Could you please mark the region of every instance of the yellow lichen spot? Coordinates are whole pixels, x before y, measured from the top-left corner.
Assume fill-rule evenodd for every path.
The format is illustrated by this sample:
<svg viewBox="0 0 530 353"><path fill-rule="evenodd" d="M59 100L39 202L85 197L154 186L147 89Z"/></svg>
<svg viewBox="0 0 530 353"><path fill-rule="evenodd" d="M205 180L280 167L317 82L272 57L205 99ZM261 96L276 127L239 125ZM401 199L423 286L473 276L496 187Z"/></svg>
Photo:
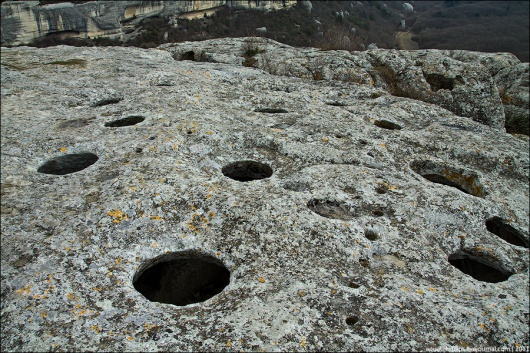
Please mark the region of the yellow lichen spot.
<svg viewBox="0 0 530 353"><path fill-rule="evenodd" d="M516 342L515 345L516 347L520 347L520 344Z"/></svg>
<svg viewBox="0 0 530 353"><path fill-rule="evenodd" d="M503 338L503 342L507 342L507 338Z"/></svg>
<svg viewBox="0 0 530 353"><path fill-rule="evenodd" d="M71 249L71 247L66 247L66 251L70 251Z"/></svg>
<svg viewBox="0 0 530 353"><path fill-rule="evenodd" d="M410 334L414 333L414 331L410 325L406 324L406 326Z"/></svg>
<svg viewBox="0 0 530 353"><path fill-rule="evenodd" d="M402 290L406 291L410 290L406 287L401 287Z"/></svg>
<svg viewBox="0 0 530 353"><path fill-rule="evenodd" d="M127 339L127 340L132 341L133 339L133 337L132 336L128 336Z"/></svg>
<svg viewBox="0 0 530 353"><path fill-rule="evenodd" d="M206 133L207 135L211 135L214 133L211 131L207 131Z"/></svg>
<svg viewBox="0 0 530 353"><path fill-rule="evenodd" d="M160 181L158 182L163 183L165 179L163 178L162 178L158 180Z"/></svg>
<svg viewBox="0 0 530 353"><path fill-rule="evenodd" d="M231 346L231 342L229 340L226 344L227 347L230 347Z"/></svg>
<svg viewBox="0 0 530 353"><path fill-rule="evenodd" d="M264 283L265 281L265 279L261 277L259 277L258 280L259 282Z"/></svg>
<svg viewBox="0 0 530 353"><path fill-rule="evenodd" d="M67 148L63 147L64 148L60 148L60 152L61 152L65 153L67 150Z"/></svg>
<svg viewBox="0 0 530 353"><path fill-rule="evenodd" d="M322 140L324 142L328 142L329 140L329 138L325 137L323 137Z"/></svg>
<svg viewBox="0 0 530 353"><path fill-rule="evenodd" d="M359 245L360 241L359 238L358 240L357 238L356 241Z"/></svg>
<svg viewBox="0 0 530 353"><path fill-rule="evenodd" d="M298 294L302 297L304 297L307 293L303 291L299 291Z"/></svg>
<svg viewBox="0 0 530 353"><path fill-rule="evenodd" d="M276 132L278 132L276 133L283 131L281 129L275 128L271 128L271 131Z"/></svg>
<svg viewBox="0 0 530 353"><path fill-rule="evenodd" d="M68 299L73 300L75 299L75 295L73 293L69 293L66 295Z"/></svg>
<svg viewBox="0 0 530 353"><path fill-rule="evenodd" d="M158 244L157 243L153 243L152 246L153 248L157 248L158 246Z"/></svg>
<svg viewBox="0 0 530 353"><path fill-rule="evenodd" d="M419 289L418 288L417 293L421 294L425 294L423 290Z"/></svg>
<svg viewBox="0 0 530 353"><path fill-rule="evenodd" d="M411 206L414 206L416 204L414 203L416 202L412 201L410 202Z"/></svg>
<svg viewBox="0 0 530 353"><path fill-rule="evenodd" d="M162 217L158 216L151 215L150 218L154 220L160 220L164 219Z"/></svg>
<svg viewBox="0 0 530 353"><path fill-rule="evenodd" d="M432 292L437 292L439 291L435 288L431 287L428 289Z"/></svg>
<svg viewBox="0 0 530 353"><path fill-rule="evenodd" d="M483 250L483 247L482 246L478 246L477 245L476 250L479 251Z"/></svg>
<svg viewBox="0 0 530 353"><path fill-rule="evenodd" d="M378 145L382 147L385 148L386 147L385 143L381 143L381 144Z"/></svg>
<svg viewBox="0 0 530 353"><path fill-rule="evenodd" d="M45 313L41 313L41 316L44 318L46 318L47 314L47 312L43 312Z"/></svg>
<svg viewBox="0 0 530 353"><path fill-rule="evenodd" d="M338 292L337 291L336 289L332 289L330 293L332 294L330 295L334 295Z"/></svg>
<svg viewBox="0 0 530 353"><path fill-rule="evenodd" d="M505 310L507 311L511 309L511 306L506 306Z"/></svg>
<svg viewBox="0 0 530 353"><path fill-rule="evenodd" d="M120 257L115 261L116 265L120 265L122 261L122 258Z"/></svg>
<svg viewBox="0 0 530 353"><path fill-rule="evenodd" d="M372 87L375 83L373 79L370 80L370 85L372 85Z"/></svg>
<svg viewBox="0 0 530 353"><path fill-rule="evenodd" d="M118 223L124 220L125 220L129 219L127 214L126 214L118 209L107 212L109 213L107 214L113 218L114 218L113 221L114 223Z"/></svg>
<svg viewBox="0 0 530 353"><path fill-rule="evenodd" d="M15 292L17 294L24 295L28 295L31 291L31 285L27 285L26 287L20 289Z"/></svg>
<svg viewBox="0 0 530 353"><path fill-rule="evenodd" d="M101 288L97 287L93 287L92 289L96 291L101 291Z"/></svg>
<svg viewBox="0 0 530 353"><path fill-rule="evenodd" d="M486 330L485 324L481 323L479 325L481 328Z"/></svg>

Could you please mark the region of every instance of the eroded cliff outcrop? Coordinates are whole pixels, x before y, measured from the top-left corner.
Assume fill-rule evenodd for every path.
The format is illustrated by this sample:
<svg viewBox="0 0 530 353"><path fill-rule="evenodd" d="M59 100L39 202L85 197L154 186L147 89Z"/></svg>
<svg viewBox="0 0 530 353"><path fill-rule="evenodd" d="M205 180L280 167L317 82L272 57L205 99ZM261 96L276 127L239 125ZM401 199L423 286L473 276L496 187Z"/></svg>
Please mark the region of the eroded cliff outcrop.
<svg viewBox="0 0 530 353"><path fill-rule="evenodd" d="M60 46L41 49L22 47L1 49L1 299L2 351L411 351L497 348L516 349L529 346L529 234L529 137L509 134L495 125L458 115L435 104L389 94L373 66L373 60L402 60L398 52L377 50L357 55L341 52L295 49L270 42L253 56L246 39L165 46L164 50L117 47L80 48ZM419 82L426 79L420 70L430 74L452 70L462 76L461 90L495 83L480 69L457 65L448 55L446 69L441 52L426 52L424 64L413 69ZM264 66L266 59L280 75L242 64ZM470 78L484 78L484 82L470 83ZM349 79L330 79L340 74Z"/></svg>
<svg viewBox="0 0 530 353"><path fill-rule="evenodd" d="M243 1L235 0L181 1L163 1L159 0L145 1L93 1L77 4L67 2L42 5L37 1L15 1L3 2L0 7L1 13L1 44L6 45L14 45L27 44L36 38L55 33L70 36L84 38L107 37L123 39L123 33L132 25L147 17L157 16L166 17L197 13L228 6L236 8L271 9L281 9L290 7L296 4L296 0L259 0Z"/></svg>

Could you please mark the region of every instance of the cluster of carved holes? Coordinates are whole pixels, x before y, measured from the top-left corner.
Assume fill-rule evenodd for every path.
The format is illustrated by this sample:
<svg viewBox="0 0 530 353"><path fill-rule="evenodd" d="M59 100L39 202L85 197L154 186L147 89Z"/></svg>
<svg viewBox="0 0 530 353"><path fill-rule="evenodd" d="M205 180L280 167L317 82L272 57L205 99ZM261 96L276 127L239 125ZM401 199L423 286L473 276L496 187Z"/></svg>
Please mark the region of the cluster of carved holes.
<svg viewBox="0 0 530 353"><path fill-rule="evenodd" d="M245 161L238 161L227 165L222 168L222 174L230 178L238 181L245 182L263 179L268 178L272 176L273 172L272 168L266 164L249 160Z"/></svg>
<svg viewBox="0 0 530 353"><path fill-rule="evenodd" d="M124 118L105 123L104 126L107 127L122 127L135 125L144 121L146 117L140 116L130 116Z"/></svg>
<svg viewBox="0 0 530 353"><path fill-rule="evenodd" d="M256 109L255 112L268 113L274 114L279 113L287 113L289 112L285 109L279 108L259 108L261 109Z"/></svg>
<svg viewBox="0 0 530 353"><path fill-rule="evenodd" d="M230 283L230 271L218 260L211 256L192 252L165 254L141 266L140 270L135 275L133 281L134 288L152 302L157 302L182 306L205 301L222 292L225 287Z"/></svg>
<svg viewBox="0 0 530 353"><path fill-rule="evenodd" d="M63 175L77 172L82 170L88 167L96 162L98 158L95 154L84 152L86 153L70 154L57 157L50 160L46 162L37 169L37 172L47 174L59 175Z"/></svg>
<svg viewBox="0 0 530 353"><path fill-rule="evenodd" d="M401 126L397 124L387 120L375 120L373 124L381 128L392 130L400 130L401 128Z"/></svg>
<svg viewBox="0 0 530 353"><path fill-rule="evenodd" d="M310 199L307 204L308 208L313 212L323 217L335 219L347 220L352 219L353 215L344 204L334 201L314 199Z"/></svg>
<svg viewBox="0 0 530 353"><path fill-rule="evenodd" d="M486 227L488 231L496 235L507 242L514 245L523 247L528 249L528 240L525 239L524 235L502 219L498 217L494 217L486 220Z"/></svg>
<svg viewBox="0 0 530 353"><path fill-rule="evenodd" d="M494 267L494 265L486 260L467 254L455 254L448 257L449 263L464 273L480 281L494 283L501 282L507 280L513 273Z"/></svg>

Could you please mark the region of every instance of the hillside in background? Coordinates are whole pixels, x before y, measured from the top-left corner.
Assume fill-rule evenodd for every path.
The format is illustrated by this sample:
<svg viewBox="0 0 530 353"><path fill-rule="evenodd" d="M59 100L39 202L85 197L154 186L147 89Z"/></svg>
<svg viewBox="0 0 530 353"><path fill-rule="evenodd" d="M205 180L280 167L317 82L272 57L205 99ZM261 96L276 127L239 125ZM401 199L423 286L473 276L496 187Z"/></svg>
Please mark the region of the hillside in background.
<svg viewBox="0 0 530 353"><path fill-rule="evenodd" d="M363 50L373 43L380 48L399 48L395 33L408 31L412 40L417 43L419 49L461 49L488 52L511 52L524 62L529 62L529 15L530 7L528 1L409 1L414 11L407 11L404 1L311 1L312 7L308 12L307 2L302 2L289 9L264 12L259 10L241 10L225 7L211 15L196 19L179 18L176 25L166 18L154 17L145 19L135 28L128 31L124 42L107 38L78 39L49 35L36 40L33 44L40 47L59 44L84 45L122 45L149 48L168 42L192 41L224 37L263 36L294 46L310 46L328 49ZM255 31L263 26L266 30ZM405 27L400 26L404 19Z"/></svg>

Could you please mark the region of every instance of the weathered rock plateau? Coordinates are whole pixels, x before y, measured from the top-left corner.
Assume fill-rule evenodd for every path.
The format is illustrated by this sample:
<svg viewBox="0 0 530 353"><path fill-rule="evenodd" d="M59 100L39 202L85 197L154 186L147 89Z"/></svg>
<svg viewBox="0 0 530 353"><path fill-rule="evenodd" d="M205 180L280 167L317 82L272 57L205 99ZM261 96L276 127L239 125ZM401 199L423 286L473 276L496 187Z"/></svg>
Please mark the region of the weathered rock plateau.
<svg viewBox="0 0 530 353"><path fill-rule="evenodd" d="M356 53L295 49L268 41L258 43L260 53L253 55L247 39L175 44L149 50L119 47L80 48L61 46L42 49L23 47L1 49L1 306L1 351L359 351L416 350L490 347L518 349L529 345L529 219L529 137L504 132L501 97L490 69L476 60L455 60L452 52L434 51L403 52L379 50ZM412 93L405 97L391 95L385 71L398 73L397 87ZM510 55L489 55L501 73L513 66L504 59ZM401 80L416 79L415 86Z"/></svg>

